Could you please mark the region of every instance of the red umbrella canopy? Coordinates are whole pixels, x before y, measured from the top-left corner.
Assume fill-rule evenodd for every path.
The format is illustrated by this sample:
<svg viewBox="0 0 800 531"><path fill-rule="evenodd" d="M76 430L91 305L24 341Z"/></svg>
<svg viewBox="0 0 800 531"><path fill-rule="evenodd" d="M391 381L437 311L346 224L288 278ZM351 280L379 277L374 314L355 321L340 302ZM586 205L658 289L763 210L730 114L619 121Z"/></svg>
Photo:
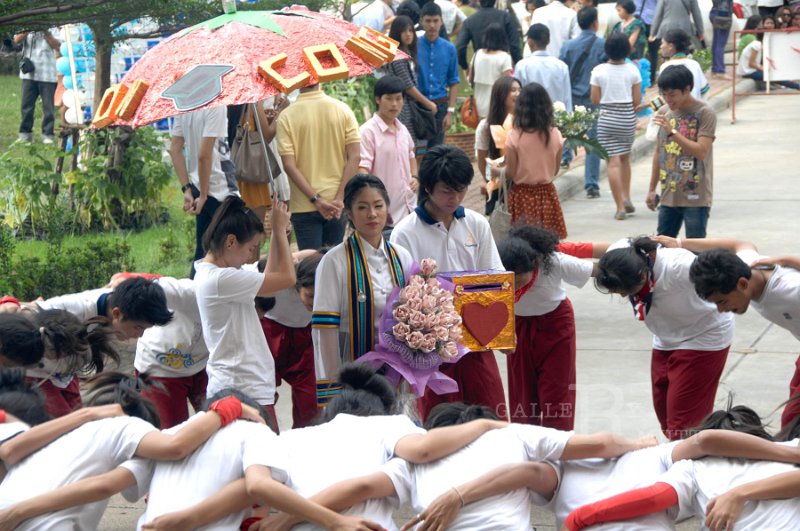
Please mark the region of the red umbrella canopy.
<svg viewBox="0 0 800 531"><path fill-rule="evenodd" d="M281 91L318 83L322 69L342 66L333 78L351 77L371 73L380 62L368 53L354 53L353 40L365 39L374 45L377 39L383 45L368 49L385 51L382 62L388 62L395 56L397 43L366 30L345 21L301 7L294 7L276 11L245 11L222 15L176 34L148 51L127 73L120 86L109 88L93 124L101 127L108 124L140 126L179 114L205 108L261 101ZM278 77L268 82L265 66ZM323 46L314 53L308 47ZM315 71L314 58L319 62Z"/></svg>

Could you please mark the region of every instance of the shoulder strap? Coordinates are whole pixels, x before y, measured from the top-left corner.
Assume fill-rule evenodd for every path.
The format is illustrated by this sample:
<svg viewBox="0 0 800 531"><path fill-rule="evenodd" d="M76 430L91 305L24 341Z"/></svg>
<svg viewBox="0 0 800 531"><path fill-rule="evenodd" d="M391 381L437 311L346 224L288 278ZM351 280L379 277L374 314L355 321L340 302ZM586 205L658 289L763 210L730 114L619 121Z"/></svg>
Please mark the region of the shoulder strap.
<svg viewBox="0 0 800 531"><path fill-rule="evenodd" d="M596 34L594 34L586 47L583 51L581 55L576 62L570 74L570 81L572 85L574 85L578 77L591 49L598 38Z"/></svg>

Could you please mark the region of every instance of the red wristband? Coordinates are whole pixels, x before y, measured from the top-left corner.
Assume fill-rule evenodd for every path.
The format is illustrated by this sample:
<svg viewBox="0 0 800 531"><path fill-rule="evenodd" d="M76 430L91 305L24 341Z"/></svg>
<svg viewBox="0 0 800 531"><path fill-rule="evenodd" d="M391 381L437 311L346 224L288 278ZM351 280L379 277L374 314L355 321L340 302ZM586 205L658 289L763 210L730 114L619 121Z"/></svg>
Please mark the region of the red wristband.
<svg viewBox="0 0 800 531"><path fill-rule="evenodd" d="M249 531L249 529L252 525L257 523L263 519L259 517L249 517L244 520L243 521L240 526L240 531Z"/></svg>
<svg viewBox="0 0 800 531"><path fill-rule="evenodd" d="M7 414L6 414L5 410L1 409L0 410L0 424L5 423L7 418Z"/></svg>
<svg viewBox="0 0 800 531"><path fill-rule="evenodd" d="M222 427L226 426L240 417L242 413L242 405L239 399L233 396L229 396L213 402L207 410L216 412L220 416Z"/></svg>
<svg viewBox="0 0 800 531"><path fill-rule="evenodd" d="M10 303L15 304L18 306L21 306L20 303L18 299L12 296L8 295L3 295L5 296L0 297L0 304Z"/></svg>
<svg viewBox="0 0 800 531"><path fill-rule="evenodd" d="M557 245L557 251L565 254L584 259L592 258L593 252L593 244L590 242L562 242Z"/></svg>

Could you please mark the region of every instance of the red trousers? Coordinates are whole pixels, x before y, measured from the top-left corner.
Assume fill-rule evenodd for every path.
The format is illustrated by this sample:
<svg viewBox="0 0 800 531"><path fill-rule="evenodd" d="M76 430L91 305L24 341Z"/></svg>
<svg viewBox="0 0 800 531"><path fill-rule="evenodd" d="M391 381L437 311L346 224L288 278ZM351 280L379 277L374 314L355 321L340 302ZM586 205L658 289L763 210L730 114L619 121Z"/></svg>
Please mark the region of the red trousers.
<svg viewBox="0 0 800 531"><path fill-rule="evenodd" d="M443 363L438 370L457 381L459 390L454 393L438 395L427 388L423 397L417 401L418 410L423 421L427 418L429 413L433 407L441 403L452 402L463 402L469 404L483 405L491 409L500 419L507 420L506 401L498 366L493 351L470 352L454 364Z"/></svg>
<svg viewBox="0 0 800 531"><path fill-rule="evenodd" d="M284 380L291 385L292 401L293 428L299 428L309 426L318 413L316 394L316 382L314 354L310 325L303 328L290 328L267 318L262 317L260 321L267 341L275 363L276 387Z"/></svg>
<svg viewBox="0 0 800 531"><path fill-rule="evenodd" d="M160 419L161 429L166 429L186 421L189 417L188 403L190 403L195 411L199 411L206 398L206 391L208 379L205 369L193 375L182 377L149 377L150 381L156 382L161 385L164 389L150 388L142 392L142 396L152 401L156 406Z"/></svg>
<svg viewBox="0 0 800 531"><path fill-rule="evenodd" d="M538 425L568 431L573 429L576 392L576 342L574 312L570 300L566 298L556 309L545 315L537 316L516 317L517 348L514 353L509 355L507 364L509 393L509 411L512 422Z"/></svg>
<svg viewBox="0 0 800 531"><path fill-rule="evenodd" d="M789 389L790 391L790 399L795 398L786 405L782 414L781 421L782 428L784 427L797 417L800 416L800 355L795 362L796 367L794 375L790 383Z"/></svg>
<svg viewBox="0 0 800 531"><path fill-rule="evenodd" d="M45 397L45 408L47 412L51 417L56 418L69 414L73 411L81 408L83 404L81 400L79 379L75 375L69 385L65 388L61 388L55 385L48 379L42 379L30 377L26 378L28 382L38 387L43 393Z"/></svg>
<svg viewBox="0 0 800 531"><path fill-rule="evenodd" d="M663 351L665 350L652 349L651 378L654 407L664 435L671 440L677 440L687 436L687 430L697 426L704 417L712 412L717 387L727 358L729 347L717 351L681 350Z"/></svg>

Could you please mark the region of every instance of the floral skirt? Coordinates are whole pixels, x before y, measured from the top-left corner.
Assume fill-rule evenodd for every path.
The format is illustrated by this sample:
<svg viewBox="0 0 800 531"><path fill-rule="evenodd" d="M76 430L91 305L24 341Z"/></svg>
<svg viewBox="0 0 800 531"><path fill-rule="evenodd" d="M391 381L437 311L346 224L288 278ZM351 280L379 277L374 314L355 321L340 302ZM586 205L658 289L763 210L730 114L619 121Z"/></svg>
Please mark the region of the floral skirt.
<svg viewBox="0 0 800 531"><path fill-rule="evenodd" d="M523 184L515 184L510 188L508 200L508 209L512 216L512 225L530 225L552 231L561 239L565 239L567 235L566 227L556 188L553 183L535 185Z"/></svg>

